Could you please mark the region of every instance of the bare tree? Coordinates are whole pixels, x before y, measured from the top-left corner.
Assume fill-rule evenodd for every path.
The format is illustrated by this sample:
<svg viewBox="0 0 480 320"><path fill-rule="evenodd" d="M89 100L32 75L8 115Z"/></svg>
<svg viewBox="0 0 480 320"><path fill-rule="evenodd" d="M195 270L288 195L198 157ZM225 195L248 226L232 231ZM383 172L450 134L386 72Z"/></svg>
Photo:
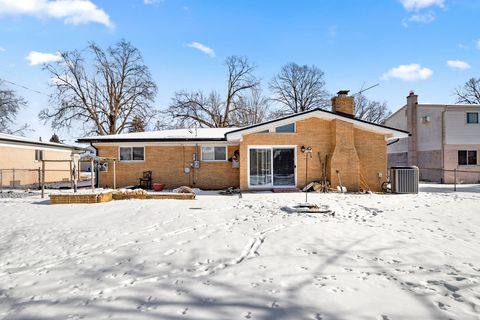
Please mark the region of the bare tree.
<svg viewBox="0 0 480 320"><path fill-rule="evenodd" d="M232 113L231 122L235 124L235 126L245 126L249 125L263 122L267 120L271 116L270 111L269 98L265 97L260 89L252 89L249 93L240 95L234 102L236 111Z"/></svg>
<svg viewBox="0 0 480 320"><path fill-rule="evenodd" d="M157 88L151 77L150 71L144 62L139 50L124 40L104 50L92 42L84 51L61 52L61 61L43 66L51 75L51 85L55 90L50 102L55 106L51 109L45 109L41 111L39 117L46 122L50 122L53 128L71 127L72 123L80 121L86 134L95 133L99 135L116 134L129 130L133 124L133 119L138 118L147 123L155 112L153 104Z"/></svg>
<svg viewBox="0 0 480 320"><path fill-rule="evenodd" d="M237 109L238 105L236 102L246 91L256 89L259 85L259 81L254 77L253 73L256 67L245 57L231 56L226 59L225 64L227 66L228 74L226 96L224 101L216 91L212 91L206 94L201 91L196 91L192 92L182 91L176 92L167 111L168 116L176 122L176 127L181 127L190 126L195 124L201 127L226 127L236 125L232 115L241 112Z"/></svg>
<svg viewBox="0 0 480 320"><path fill-rule="evenodd" d="M0 132L12 134L23 134L25 130L27 130L29 126L25 124L18 128L13 128L15 121L17 115L21 108L26 106L27 103L26 100L16 94L16 92L12 90L7 88L3 88L4 82L0 80Z"/></svg>
<svg viewBox="0 0 480 320"><path fill-rule="evenodd" d="M391 114L389 110L386 102L375 101L369 100L366 96L360 93L355 96L355 116L356 118L379 124L383 123Z"/></svg>
<svg viewBox="0 0 480 320"><path fill-rule="evenodd" d="M274 95L273 100L279 102L282 106L280 113L285 114L296 113L305 111L316 108L328 108L330 105L330 95L325 88L324 72L315 66L311 66L305 65L301 66L295 63L289 63L281 68L280 72L271 80L269 86Z"/></svg>
<svg viewBox="0 0 480 320"><path fill-rule="evenodd" d="M462 87L460 87L455 90L455 94L457 98L456 101L457 103L472 104L480 104L480 78L476 79L471 77Z"/></svg>

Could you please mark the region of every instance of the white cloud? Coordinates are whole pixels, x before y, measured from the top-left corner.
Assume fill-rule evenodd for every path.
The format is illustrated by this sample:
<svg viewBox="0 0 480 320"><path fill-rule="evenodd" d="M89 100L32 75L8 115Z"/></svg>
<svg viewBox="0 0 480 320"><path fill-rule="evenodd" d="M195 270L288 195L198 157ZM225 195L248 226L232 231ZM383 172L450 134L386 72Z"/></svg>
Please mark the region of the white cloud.
<svg viewBox="0 0 480 320"><path fill-rule="evenodd" d="M0 0L0 15L27 15L41 18L46 17L59 19L63 19L64 23L76 25L89 23L92 22L102 24L108 27L113 27L113 25L108 14L100 8L99 8L90 0Z"/></svg>
<svg viewBox="0 0 480 320"><path fill-rule="evenodd" d="M50 53L44 53L36 51L32 51L24 58L29 61L29 65L33 66L46 63L53 62L61 60L61 56L58 52L54 54Z"/></svg>
<svg viewBox="0 0 480 320"><path fill-rule="evenodd" d="M422 14L416 14L411 16L410 18L402 20L402 26L407 27L408 27L409 22L415 23L419 23L426 24L430 23L434 21L436 17L434 13L432 12L428 12L430 13Z"/></svg>
<svg viewBox="0 0 480 320"><path fill-rule="evenodd" d="M397 67L391 69L386 73L382 77L382 79L387 80L392 78L396 78L400 79L404 81L411 81L424 80L430 77L434 73L431 69L424 67L418 64L409 64L407 65L400 65Z"/></svg>
<svg viewBox="0 0 480 320"><path fill-rule="evenodd" d="M144 0L144 4L149 5L151 4L155 4L161 1L159 0Z"/></svg>
<svg viewBox="0 0 480 320"><path fill-rule="evenodd" d="M3 47L0 46L0 52L6 52L7 50Z"/></svg>
<svg viewBox="0 0 480 320"><path fill-rule="evenodd" d="M447 64L449 67L463 70L470 69L471 67L467 62L459 60L449 60L448 59Z"/></svg>
<svg viewBox="0 0 480 320"><path fill-rule="evenodd" d="M211 57L215 57L215 53L213 49L206 46L198 42L193 42L189 44L188 43L187 47L193 48L198 50L210 56Z"/></svg>
<svg viewBox="0 0 480 320"><path fill-rule="evenodd" d="M418 10L433 6L437 6L443 9L445 0L400 0L405 9L409 11Z"/></svg>
<svg viewBox="0 0 480 320"><path fill-rule="evenodd" d="M480 39L476 41L476 47L479 51L480 50Z"/></svg>

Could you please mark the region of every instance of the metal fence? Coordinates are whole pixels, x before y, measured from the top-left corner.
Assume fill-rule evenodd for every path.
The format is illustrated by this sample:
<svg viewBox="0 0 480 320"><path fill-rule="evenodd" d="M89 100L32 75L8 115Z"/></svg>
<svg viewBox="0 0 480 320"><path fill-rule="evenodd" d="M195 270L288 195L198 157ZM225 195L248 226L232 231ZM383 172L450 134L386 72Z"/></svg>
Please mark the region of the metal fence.
<svg viewBox="0 0 480 320"><path fill-rule="evenodd" d="M480 171L476 170L464 169L453 169L431 168L419 168L420 174L420 180L428 182L436 182L444 184L452 184L455 192L457 189L457 185L462 184L480 184Z"/></svg>
<svg viewBox="0 0 480 320"><path fill-rule="evenodd" d="M30 169L21 169L13 168L11 169L0 169L0 190L11 189L41 189L42 183L42 168ZM71 188L73 185L73 178L69 169L45 169L45 175L44 179L46 188ZM90 186L90 181L85 184Z"/></svg>

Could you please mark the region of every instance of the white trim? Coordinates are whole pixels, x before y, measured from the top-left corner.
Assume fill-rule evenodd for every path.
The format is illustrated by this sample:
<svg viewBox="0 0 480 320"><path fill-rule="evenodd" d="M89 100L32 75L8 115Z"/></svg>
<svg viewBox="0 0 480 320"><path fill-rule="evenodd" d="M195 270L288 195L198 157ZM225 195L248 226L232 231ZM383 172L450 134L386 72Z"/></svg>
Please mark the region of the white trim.
<svg viewBox="0 0 480 320"><path fill-rule="evenodd" d="M58 152L63 152L68 153L70 154L74 152L74 149L57 148L38 145L26 145L11 143L6 143L5 141L1 141L0 143L0 147L14 148L25 149L36 150L40 150Z"/></svg>
<svg viewBox="0 0 480 320"><path fill-rule="evenodd" d="M217 145L200 145L200 149L201 153L200 161L205 162L227 162L228 160L228 148L227 146ZM203 157L203 148L206 147L215 148L224 147L225 149L225 160L214 160L216 159L210 160L204 160ZM215 149L214 151L214 158L215 156Z"/></svg>
<svg viewBox="0 0 480 320"><path fill-rule="evenodd" d="M128 146L119 146L117 147L118 153L118 162L127 163L141 163L145 162L146 156L146 151L144 145L143 148L143 160L133 160L133 147L138 148L143 146L134 146L130 145ZM121 160L120 148L131 148L132 150L132 160Z"/></svg>
<svg viewBox="0 0 480 320"><path fill-rule="evenodd" d="M135 142L124 142L108 141L103 142L94 143L92 144L99 147L104 146L113 146L111 145L126 147L134 146L135 147L150 147L173 146L180 146L182 147L193 146L193 147L201 145L224 146L238 146L239 142L232 141L226 142L228 141L210 141L188 142L141 142L143 141Z"/></svg>
<svg viewBox="0 0 480 320"><path fill-rule="evenodd" d="M247 181L248 189L258 189L277 188L275 187L282 188L287 188L296 187L298 182L297 165L297 145L249 145L247 149L248 149L247 160ZM295 180L294 185L290 186L273 186L273 170L274 172L273 163L273 149L294 149L294 170ZM250 183L250 149L271 149L271 184L267 185L259 186L252 186Z"/></svg>

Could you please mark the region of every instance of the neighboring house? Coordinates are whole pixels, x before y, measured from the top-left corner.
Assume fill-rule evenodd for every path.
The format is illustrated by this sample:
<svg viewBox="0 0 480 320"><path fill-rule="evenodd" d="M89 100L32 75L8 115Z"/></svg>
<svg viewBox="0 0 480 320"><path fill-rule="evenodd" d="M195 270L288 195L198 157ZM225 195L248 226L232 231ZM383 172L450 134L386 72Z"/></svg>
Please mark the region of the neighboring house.
<svg viewBox="0 0 480 320"><path fill-rule="evenodd" d="M71 160L72 153L78 153L81 148L64 144L38 141L33 139L12 135L0 133L0 186L6 187L39 184L39 170L42 166L42 160ZM70 180L70 162L46 162L45 169L45 182L57 182Z"/></svg>
<svg viewBox="0 0 480 320"><path fill-rule="evenodd" d="M456 174L457 182L470 183L480 183L480 173L473 173L480 170L479 152L480 148L480 125L479 121L480 111L480 105L460 104L434 104L418 103L418 96L411 91L407 99L407 104L393 114L386 120L385 125L409 131L412 135L388 146L389 167L394 166L414 165L420 168L420 179L428 181L450 183L454 182L454 169L459 170Z"/></svg>
<svg viewBox="0 0 480 320"><path fill-rule="evenodd" d="M116 158L116 178L117 186L137 185L143 171L151 170L153 174L153 181L166 184L168 188L186 185L207 189L219 189L229 187L239 187L243 190L302 187L308 182L320 180L322 174L321 163L328 155L327 168L327 178L335 188L339 183L338 176L349 191L358 191L362 181L366 181L372 190L380 191L382 182L386 181L387 161L387 140L408 137L407 131L395 129L354 118L354 98L348 95L348 91L342 91L332 99L333 112L317 109L242 128L216 128L184 129L80 138L78 142L89 143L98 149L98 156ZM101 185L113 186L113 169L100 174ZM310 154L302 152L302 146L313 150ZM306 156L308 156L308 170L306 170ZM235 160L239 153L239 162Z"/></svg>

